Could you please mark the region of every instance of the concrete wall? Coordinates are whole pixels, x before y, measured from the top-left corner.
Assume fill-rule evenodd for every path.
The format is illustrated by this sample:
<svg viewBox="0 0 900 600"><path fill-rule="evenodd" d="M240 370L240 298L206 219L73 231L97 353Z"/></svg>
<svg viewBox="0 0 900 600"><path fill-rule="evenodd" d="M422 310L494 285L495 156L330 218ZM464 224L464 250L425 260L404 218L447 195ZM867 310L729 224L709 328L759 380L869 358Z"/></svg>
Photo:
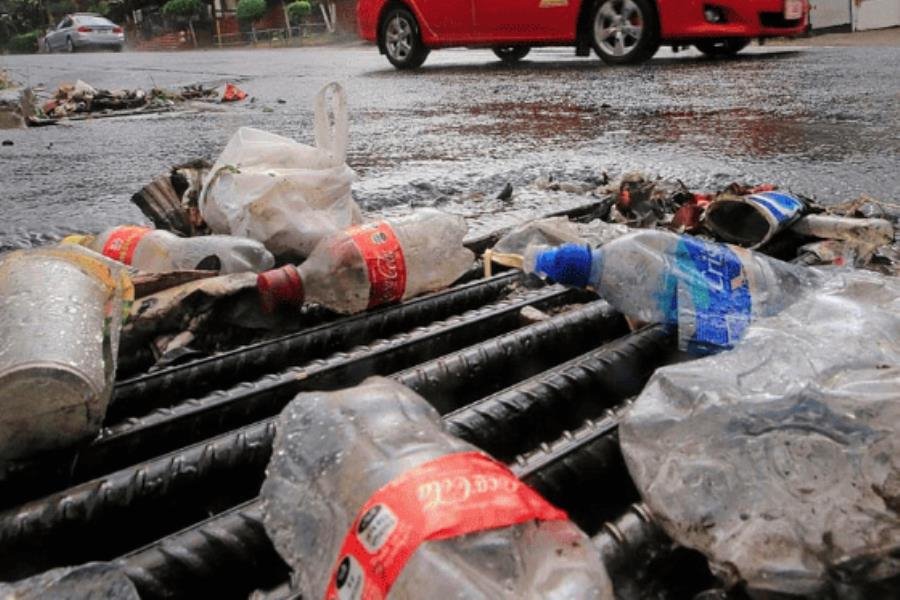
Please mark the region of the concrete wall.
<svg viewBox="0 0 900 600"><path fill-rule="evenodd" d="M853 0L853 30L861 30L876 29L896 26L900 26L900 0Z"/></svg>

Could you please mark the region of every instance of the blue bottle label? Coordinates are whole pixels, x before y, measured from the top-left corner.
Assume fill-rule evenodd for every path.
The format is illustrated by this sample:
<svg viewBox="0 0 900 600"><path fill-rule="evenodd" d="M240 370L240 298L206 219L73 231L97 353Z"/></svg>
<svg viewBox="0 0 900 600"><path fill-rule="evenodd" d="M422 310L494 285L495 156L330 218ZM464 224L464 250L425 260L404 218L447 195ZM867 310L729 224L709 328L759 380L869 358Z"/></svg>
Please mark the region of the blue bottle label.
<svg viewBox="0 0 900 600"><path fill-rule="evenodd" d="M797 199L789 195L777 192L762 192L749 196L748 201L756 204L768 212L777 224L784 224L792 221L799 216L803 208L803 204Z"/></svg>
<svg viewBox="0 0 900 600"><path fill-rule="evenodd" d="M676 248L673 268L665 277L662 291L658 299L668 323L677 324L682 348L701 353L730 348L742 337L751 319L752 300L750 286L740 259L730 246L708 243L688 238L681 238Z"/></svg>

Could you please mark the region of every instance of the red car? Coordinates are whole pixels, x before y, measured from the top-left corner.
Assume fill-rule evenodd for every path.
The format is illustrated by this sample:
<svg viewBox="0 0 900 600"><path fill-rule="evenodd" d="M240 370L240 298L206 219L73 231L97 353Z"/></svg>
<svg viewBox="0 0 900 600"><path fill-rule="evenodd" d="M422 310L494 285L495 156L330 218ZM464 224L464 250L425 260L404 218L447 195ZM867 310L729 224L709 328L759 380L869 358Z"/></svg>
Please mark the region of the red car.
<svg viewBox="0 0 900 600"><path fill-rule="evenodd" d="M377 43L380 51L398 69L411 69L421 66L432 49L457 46L490 47L504 62L517 62L535 46L574 46L577 56L587 56L592 48L606 64L636 64L652 57L662 43L676 48L693 45L707 55L725 56L736 54L754 38L798 35L806 30L808 19L808 0L358 0L357 11L359 31L363 38Z"/></svg>

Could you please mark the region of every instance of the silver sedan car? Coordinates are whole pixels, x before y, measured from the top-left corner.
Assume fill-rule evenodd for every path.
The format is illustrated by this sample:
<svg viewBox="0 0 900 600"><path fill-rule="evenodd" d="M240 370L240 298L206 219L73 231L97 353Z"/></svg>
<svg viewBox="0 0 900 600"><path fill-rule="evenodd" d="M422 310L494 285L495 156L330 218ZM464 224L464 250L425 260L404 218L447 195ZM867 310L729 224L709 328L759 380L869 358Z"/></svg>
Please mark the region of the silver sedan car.
<svg viewBox="0 0 900 600"><path fill-rule="evenodd" d="M88 48L109 49L121 52L125 38L123 29L104 17L94 13L75 13L65 17L56 28L46 34L44 41L45 50L49 52L58 52L62 51L73 52Z"/></svg>

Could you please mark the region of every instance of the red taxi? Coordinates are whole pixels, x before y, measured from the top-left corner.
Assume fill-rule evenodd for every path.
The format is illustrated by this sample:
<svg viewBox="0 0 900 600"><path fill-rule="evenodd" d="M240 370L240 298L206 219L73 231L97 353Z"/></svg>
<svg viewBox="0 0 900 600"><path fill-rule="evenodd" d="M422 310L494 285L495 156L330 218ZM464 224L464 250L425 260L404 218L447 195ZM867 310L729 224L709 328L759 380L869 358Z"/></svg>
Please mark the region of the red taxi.
<svg viewBox="0 0 900 600"><path fill-rule="evenodd" d="M500 59L510 63L520 60L535 46L574 46L577 56L587 56L591 48L608 64L631 64L650 59L662 44L683 47L694 44L704 54L722 56L737 54L751 39L798 35L806 30L808 19L808 0L358 0L357 11L359 31L363 38L377 43L379 49L396 68L409 69L421 66L432 49L460 46L473 47L491 47Z"/></svg>

